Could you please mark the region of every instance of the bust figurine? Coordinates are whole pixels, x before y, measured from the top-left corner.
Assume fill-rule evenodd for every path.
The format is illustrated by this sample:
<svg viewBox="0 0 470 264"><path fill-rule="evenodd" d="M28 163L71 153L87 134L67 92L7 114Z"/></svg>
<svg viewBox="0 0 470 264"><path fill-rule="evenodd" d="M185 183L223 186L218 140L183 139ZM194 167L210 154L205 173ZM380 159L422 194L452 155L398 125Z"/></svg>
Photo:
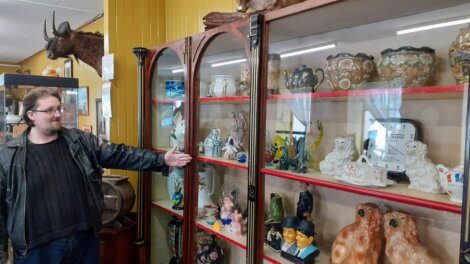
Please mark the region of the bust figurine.
<svg viewBox="0 0 470 264"><path fill-rule="evenodd" d="M300 183L301 187L301 191L299 194L299 198L297 204L297 208L296 215L299 221L304 220L311 221L311 214L313 210L313 198L312 194L308 191L309 184L305 183Z"/></svg>
<svg viewBox="0 0 470 264"><path fill-rule="evenodd" d="M223 199L223 205L221 208L220 216L222 224L227 225L228 225L232 222L232 218L231 217L235 210L234 206L235 208L234 202L232 196L228 195L226 195Z"/></svg>
<svg viewBox="0 0 470 264"><path fill-rule="evenodd" d="M301 264L312 264L315 262L315 258L319 255L319 249L313 245L314 239L314 224L308 221L302 220L299 222L296 239L297 249L294 255L296 263Z"/></svg>
<svg viewBox="0 0 470 264"><path fill-rule="evenodd" d="M296 217L286 217L283 222L283 241L281 244L281 256L289 260L292 260L294 255L297 250L296 238L297 219Z"/></svg>

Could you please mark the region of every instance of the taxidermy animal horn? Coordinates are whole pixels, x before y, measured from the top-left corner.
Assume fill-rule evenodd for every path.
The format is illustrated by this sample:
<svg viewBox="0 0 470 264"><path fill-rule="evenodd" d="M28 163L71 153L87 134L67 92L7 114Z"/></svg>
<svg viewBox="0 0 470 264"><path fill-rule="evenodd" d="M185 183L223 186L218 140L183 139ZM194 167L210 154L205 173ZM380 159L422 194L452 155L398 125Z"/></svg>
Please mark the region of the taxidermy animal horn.
<svg viewBox="0 0 470 264"><path fill-rule="evenodd" d="M55 22L55 11L53 11L53 19L52 17L53 26L52 28L54 36L59 36L59 35L56 29Z"/></svg>
<svg viewBox="0 0 470 264"><path fill-rule="evenodd" d="M53 38L49 38L47 34L46 23L46 19L44 20L44 24L43 35L45 40L48 41L52 39Z"/></svg>

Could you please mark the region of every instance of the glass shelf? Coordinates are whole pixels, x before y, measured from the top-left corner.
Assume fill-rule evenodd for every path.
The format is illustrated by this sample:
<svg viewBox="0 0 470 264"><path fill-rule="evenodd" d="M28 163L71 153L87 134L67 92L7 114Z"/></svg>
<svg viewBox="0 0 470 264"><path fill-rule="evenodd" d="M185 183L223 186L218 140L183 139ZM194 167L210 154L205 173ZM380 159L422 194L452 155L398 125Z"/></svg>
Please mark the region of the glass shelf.
<svg viewBox="0 0 470 264"><path fill-rule="evenodd" d="M183 220L183 211L181 210L176 210L172 208L173 202L168 199L160 199L162 200L158 200L152 201L152 207L153 207L162 211L168 214L170 214L178 218L179 219Z"/></svg>
<svg viewBox="0 0 470 264"><path fill-rule="evenodd" d="M197 156L197 161L198 161L210 164L214 164L232 168L236 168L244 170L248 170L248 165L245 163L238 163L240 162L234 160L230 160L220 157L213 157Z"/></svg>

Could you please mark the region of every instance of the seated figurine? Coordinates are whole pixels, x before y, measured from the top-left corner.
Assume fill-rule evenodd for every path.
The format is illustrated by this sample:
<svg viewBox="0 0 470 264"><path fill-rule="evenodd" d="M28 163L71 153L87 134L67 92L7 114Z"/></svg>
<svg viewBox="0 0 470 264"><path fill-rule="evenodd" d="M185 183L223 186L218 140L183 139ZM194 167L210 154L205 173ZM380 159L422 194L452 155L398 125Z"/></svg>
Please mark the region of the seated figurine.
<svg viewBox="0 0 470 264"><path fill-rule="evenodd" d="M232 219L229 230L231 234L239 235L243 234L245 230L245 225L244 223L242 214L237 211L239 210L235 210L233 214L232 214L230 218Z"/></svg>
<svg viewBox="0 0 470 264"><path fill-rule="evenodd" d="M183 198L182 188L178 183L175 187L175 191L172 197L172 200L173 204L172 208L176 210L182 210L183 208L184 201Z"/></svg>
<svg viewBox="0 0 470 264"><path fill-rule="evenodd" d="M302 264L313 264L318 256L320 252L318 248L313 244L314 240L314 224L311 222L302 219L299 223L296 237L297 249L294 255L295 263Z"/></svg>
<svg viewBox="0 0 470 264"><path fill-rule="evenodd" d="M283 240L281 244L281 256L289 260L292 260L293 256L297 250L296 238L297 218L295 217L286 217L283 222Z"/></svg>
<svg viewBox="0 0 470 264"><path fill-rule="evenodd" d="M231 217L234 211L235 211L235 207L234 202L232 196L228 195L223 198L223 205L221 208L220 216L222 224L224 225L228 225L232 222L232 218Z"/></svg>

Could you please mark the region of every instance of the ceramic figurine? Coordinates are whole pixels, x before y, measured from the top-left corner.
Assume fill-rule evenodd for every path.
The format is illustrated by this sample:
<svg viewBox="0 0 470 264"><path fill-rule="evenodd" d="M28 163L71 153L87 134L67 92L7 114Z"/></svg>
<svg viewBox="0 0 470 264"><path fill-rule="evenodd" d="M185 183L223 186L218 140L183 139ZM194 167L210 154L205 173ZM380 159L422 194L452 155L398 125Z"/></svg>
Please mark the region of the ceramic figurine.
<svg viewBox="0 0 470 264"><path fill-rule="evenodd" d="M225 145L222 149L223 153L224 151L223 158L233 160L237 159L236 158L236 156L239 151L235 144L236 144L234 139L230 136L229 137Z"/></svg>
<svg viewBox="0 0 470 264"><path fill-rule="evenodd" d="M324 160L320 162L320 171L325 174L332 175L339 175L342 171L343 165L356 159L357 157L357 152L355 144L355 140L353 136L348 136L344 137L337 137L335 140L335 145L334 150L327 155Z"/></svg>
<svg viewBox="0 0 470 264"><path fill-rule="evenodd" d="M237 119L238 136L239 146L243 146L243 140L247 130L248 130L248 125L247 121L245 117L245 113L243 111L239 111L241 112L238 112Z"/></svg>
<svg viewBox="0 0 470 264"><path fill-rule="evenodd" d="M464 165L462 164L452 169L446 168L443 164L439 164L435 167L437 167L440 178L440 182L443 188L450 196L450 200L454 202L462 203L463 189L463 181Z"/></svg>
<svg viewBox="0 0 470 264"><path fill-rule="evenodd" d="M208 206L215 206L214 202L212 201L211 197L214 193L215 186L214 167L203 164L203 166L199 168L198 175L198 217L202 217L206 214L205 209Z"/></svg>
<svg viewBox="0 0 470 264"><path fill-rule="evenodd" d="M290 164L290 160L288 154L288 143L287 136L284 142L286 143L282 149L282 154L279 160L278 166L277 169L280 170L289 170Z"/></svg>
<svg viewBox="0 0 470 264"><path fill-rule="evenodd" d="M174 124L172 131L170 133L170 144L171 146L176 148L176 151L184 152L184 138L185 126L185 122L183 118L182 110L176 110L175 113L173 120L173 124Z"/></svg>
<svg viewBox="0 0 470 264"><path fill-rule="evenodd" d="M315 92L318 87L324 80L324 73L323 69L319 68L313 70L305 65L302 66L294 70L294 72L288 75L287 71L283 71L285 82L285 87L289 89L289 91L296 93L296 92L305 93ZM321 73L321 78L318 77L318 73Z"/></svg>
<svg viewBox="0 0 470 264"><path fill-rule="evenodd" d="M313 198L312 194L308 191L309 184L305 183L300 183L301 193L300 191L297 206L296 215L299 221L304 220L311 221L311 214L313 210Z"/></svg>
<svg viewBox="0 0 470 264"><path fill-rule="evenodd" d="M465 28L461 28L456 38L451 44L449 48L449 59L450 67L458 84L463 84L469 82L470 68L470 32L470 23Z"/></svg>
<svg viewBox="0 0 470 264"><path fill-rule="evenodd" d="M245 226L242 214L237 211L239 210L235 210L233 214L230 217L232 220L230 224L229 229L230 233L237 235L239 235L243 234L245 230Z"/></svg>
<svg viewBox="0 0 470 264"><path fill-rule="evenodd" d="M381 52L382 58L378 65L378 70L379 76L393 87L398 87L402 88L409 87L418 87L430 84L432 79L436 61L435 50L428 47L417 48L409 46L405 46L397 49L386 49Z"/></svg>
<svg viewBox="0 0 470 264"><path fill-rule="evenodd" d="M172 200L175 192L175 186L179 185L182 189L183 191L184 189L184 170L183 168L173 167L171 170L167 179L167 185L168 195L169 200Z"/></svg>
<svg viewBox="0 0 470 264"><path fill-rule="evenodd" d="M267 70L268 74L267 79L267 84L268 94L278 94L279 92L279 84L280 74L281 58L280 54L269 54L268 59L268 65Z"/></svg>
<svg viewBox="0 0 470 264"><path fill-rule="evenodd" d="M331 90L339 90L358 89L370 79L375 71L374 57L363 53L359 53L355 55L348 53L341 53L334 55L329 55L327 58L327 64L325 68L325 73L327 81L331 88Z"/></svg>
<svg viewBox="0 0 470 264"><path fill-rule="evenodd" d="M315 258L319 255L320 251L314 244L314 236L315 232L314 228L314 224L308 221L301 220L298 226L296 238L297 249L294 255L295 259L295 263L302 264L312 264L315 262Z"/></svg>
<svg viewBox="0 0 470 264"><path fill-rule="evenodd" d="M182 188L179 184L175 186L175 191L172 198L172 204L173 202L172 208L176 210L182 210L183 208L184 201L183 198Z"/></svg>
<svg viewBox="0 0 470 264"><path fill-rule="evenodd" d="M224 225L228 225L232 222L232 218L231 217L233 213L235 210L235 205L233 199L233 197L229 195L223 197L223 205L221 208L220 216L222 224Z"/></svg>
<svg viewBox="0 0 470 264"><path fill-rule="evenodd" d="M349 225L340 230L332 246L331 264L351 264L360 263L377 264L381 253L382 245L382 232L381 228L383 215L378 206L372 203L367 203L363 204L359 204L356 208L355 222Z"/></svg>
<svg viewBox="0 0 470 264"><path fill-rule="evenodd" d="M251 74L250 76L251 68L250 69L251 65L250 63L242 63L241 66L241 72L239 88L238 93L243 96L249 96L250 94L250 88Z"/></svg>
<svg viewBox="0 0 470 264"><path fill-rule="evenodd" d="M230 115L230 132L229 137L232 137L235 142L236 145L239 145L240 143L238 132L238 129L237 116L235 112L231 112Z"/></svg>
<svg viewBox="0 0 470 264"><path fill-rule="evenodd" d="M385 253L392 264L413 264L417 263L436 264L442 263L437 256L431 252L421 243L419 239L417 226L414 217L406 213L400 212L390 212L384 215L384 225L386 242Z"/></svg>
<svg viewBox="0 0 470 264"><path fill-rule="evenodd" d="M281 157L283 154L285 143L285 139L282 137L278 135L276 135L275 139L274 137L274 142L273 144L275 149L275 153L273 162L276 163L277 163L280 161Z"/></svg>
<svg viewBox="0 0 470 264"><path fill-rule="evenodd" d="M296 236L297 228L297 224L298 222L296 217L286 217L283 222L283 241L281 244L281 256L287 259L291 260L297 250Z"/></svg>
<svg viewBox="0 0 470 264"><path fill-rule="evenodd" d="M221 148L220 129L218 128L212 128L211 133L205 138L204 143L204 148L205 156L212 157L220 157L221 153Z"/></svg>
<svg viewBox="0 0 470 264"><path fill-rule="evenodd" d="M281 250L281 245L283 237L282 238L281 232L276 226L272 225L269 231L267 232L266 237L266 242L267 246L276 252L280 252Z"/></svg>
<svg viewBox="0 0 470 264"><path fill-rule="evenodd" d="M427 145L419 141L411 141L405 144L405 153L406 157L405 160L406 174L410 181L409 189L413 189L429 193L442 193L444 192L440 182L438 171L436 167L428 157Z"/></svg>
<svg viewBox="0 0 470 264"><path fill-rule="evenodd" d="M248 157L246 152L238 152L236 155L236 157L237 161L241 163L245 163L247 161Z"/></svg>
<svg viewBox="0 0 470 264"><path fill-rule="evenodd" d="M214 205L205 205L204 207L206 223L210 225L214 225L217 219L218 213L218 207Z"/></svg>
<svg viewBox="0 0 470 264"><path fill-rule="evenodd" d="M231 75L215 75L211 76L211 95L215 97L229 96L233 96L236 95L237 89L236 83L235 80L235 76Z"/></svg>

